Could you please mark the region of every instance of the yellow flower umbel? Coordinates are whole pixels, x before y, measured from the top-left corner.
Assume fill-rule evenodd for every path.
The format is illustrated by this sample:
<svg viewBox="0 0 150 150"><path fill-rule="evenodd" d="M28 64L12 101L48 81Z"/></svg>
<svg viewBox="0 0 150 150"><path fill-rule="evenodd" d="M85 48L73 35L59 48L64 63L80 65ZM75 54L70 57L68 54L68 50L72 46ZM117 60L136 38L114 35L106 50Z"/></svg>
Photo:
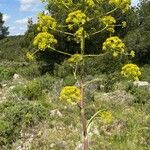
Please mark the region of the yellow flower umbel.
<svg viewBox="0 0 150 150"><path fill-rule="evenodd" d="M133 79L136 81L140 80L139 79L139 77L141 74L140 68L135 64L127 64L123 67L122 68L121 74L125 76L126 77Z"/></svg>
<svg viewBox="0 0 150 150"><path fill-rule="evenodd" d="M30 61L34 60L34 57L32 53L31 52L27 52L26 54L26 58Z"/></svg>
<svg viewBox="0 0 150 150"><path fill-rule="evenodd" d="M88 6L90 7L94 7L95 4L93 0L88 0L86 1Z"/></svg>
<svg viewBox="0 0 150 150"><path fill-rule="evenodd" d="M134 59L135 55L135 51L132 50L130 53L131 57L133 57Z"/></svg>
<svg viewBox="0 0 150 150"><path fill-rule="evenodd" d="M74 33L76 34L74 34L76 42L79 43L80 42L83 35L84 32L84 36L86 39L88 35L87 32L83 29L85 28L81 27Z"/></svg>
<svg viewBox="0 0 150 150"><path fill-rule="evenodd" d="M122 27L123 28L127 27L127 25L126 21L124 21L121 23Z"/></svg>
<svg viewBox="0 0 150 150"><path fill-rule="evenodd" d="M131 0L108 0L110 5L113 5L118 8L122 9L123 14L124 13L128 10L130 5L131 5Z"/></svg>
<svg viewBox="0 0 150 150"><path fill-rule="evenodd" d="M85 24L87 22L88 18L85 13L84 13L80 10L75 11L70 13L69 14L66 20L66 23L68 23L68 27L69 29L73 29L73 27L79 27L81 25Z"/></svg>
<svg viewBox="0 0 150 150"><path fill-rule="evenodd" d="M82 59L83 59L81 54L75 54L71 56L72 57L68 59L68 62L71 63L78 63L82 61Z"/></svg>
<svg viewBox="0 0 150 150"><path fill-rule="evenodd" d="M57 44L57 41L52 34L46 32L42 32L38 34L34 39L33 45L34 44L36 46L38 46L38 49L43 50L43 51L50 46L54 46L52 45Z"/></svg>
<svg viewBox="0 0 150 150"><path fill-rule="evenodd" d="M106 124L107 123L111 123L113 119L112 113L109 111L103 111L102 113L101 111L100 117L102 122Z"/></svg>
<svg viewBox="0 0 150 150"><path fill-rule="evenodd" d="M42 32L46 32L47 31L51 28L52 29L56 29L57 23L55 19L48 15L45 15L41 13L39 13L38 17L38 21L37 26L38 26L37 30Z"/></svg>
<svg viewBox="0 0 150 150"><path fill-rule="evenodd" d="M100 19L100 23L101 21L103 25L104 24L107 28L107 30L111 32L115 32L114 27L114 26L116 23L116 22L115 18L110 15L109 16L105 16Z"/></svg>
<svg viewBox="0 0 150 150"><path fill-rule="evenodd" d="M65 101L74 105L78 103L79 102L81 98L80 93L80 89L75 86L67 86L63 88L60 94L60 99Z"/></svg>
<svg viewBox="0 0 150 150"><path fill-rule="evenodd" d="M107 50L111 52L112 52L113 56L116 57L120 54L123 54L125 51L125 45L119 37L115 36L114 36L112 37L111 37L107 39L106 40L103 44L103 50L107 51L105 50Z"/></svg>

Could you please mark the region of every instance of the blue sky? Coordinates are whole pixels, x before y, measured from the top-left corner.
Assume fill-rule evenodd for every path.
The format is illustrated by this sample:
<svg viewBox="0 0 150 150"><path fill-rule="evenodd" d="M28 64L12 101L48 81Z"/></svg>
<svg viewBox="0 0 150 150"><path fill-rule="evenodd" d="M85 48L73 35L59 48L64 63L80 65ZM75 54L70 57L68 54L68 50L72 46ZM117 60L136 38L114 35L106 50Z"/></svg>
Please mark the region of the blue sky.
<svg viewBox="0 0 150 150"><path fill-rule="evenodd" d="M25 30L26 32L27 22L28 18L30 18L32 17L34 22L36 21L36 17L38 12L44 10L44 6L42 4L40 0L0 0L0 13L1 11L4 15L5 25L10 27L9 28L10 35L17 35L24 34ZM132 5L137 5L137 4L139 0L132 0Z"/></svg>

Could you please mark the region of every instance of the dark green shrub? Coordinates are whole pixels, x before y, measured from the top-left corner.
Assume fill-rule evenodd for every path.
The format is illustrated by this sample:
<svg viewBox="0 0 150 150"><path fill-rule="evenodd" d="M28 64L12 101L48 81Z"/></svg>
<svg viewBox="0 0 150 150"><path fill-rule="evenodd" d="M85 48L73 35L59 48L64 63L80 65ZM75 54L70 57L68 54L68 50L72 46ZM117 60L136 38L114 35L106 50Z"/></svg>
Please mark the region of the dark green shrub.
<svg viewBox="0 0 150 150"><path fill-rule="evenodd" d="M24 66L17 69L17 73L21 75L23 77L27 78L28 79L32 79L40 76L41 74L39 70L39 66L35 63L31 63L30 65Z"/></svg>
<svg viewBox="0 0 150 150"><path fill-rule="evenodd" d="M141 68L142 76L141 75L141 80L146 81L148 81L150 84L150 65L145 65L145 66Z"/></svg>
<svg viewBox="0 0 150 150"><path fill-rule="evenodd" d="M41 83L36 80L31 80L33 81L29 81L26 85L19 85L15 87L12 91L12 92L15 96L16 94L18 98L19 96L19 99L26 100L24 99L31 100L37 100L42 99L40 98L44 96L44 95L42 87L40 84Z"/></svg>
<svg viewBox="0 0 150 150"><path fill-rule="evenodd" d="M76 82L76 81L75 77L71 74L67 76L64 78L64 84L66 85L70 85L70 86L75 84Z"/></svg>
<svg viewBox="0 0 150 150"><path fill-rule="evenodd" d="M85 60L85 73L89 75L102 74L110 74L115 72L121 68L124 62L125 63L127 61L126 57L116 57L114 58L111 54L107 53L103 54L99 55L101 56L95 57L90 57Z"/></svg>
<svg viewBox="0 0 150 150"><path fill-rule="evenodd" d="M25 86L24 93L25 97L27 97L27 99L31 100L35 100L39 98L39 97L43 95L42 91L42 87L38 81L36 80L32 80L34 81L29 81L29 83Z"/></svg>
<svg viewBox="0 0 150 150"><path fill-rule="evenodd" d="M31 100L35 100L46 99L46 92L52 91L54 87L53 86L56 81L57 80L53 77L47 74L45 75L44 75L28 82L24 85L18 85L14 88L13 88L12 92L15 98L17 97L18 98L23 100L26 99Z"/></svg>
<svg viewBox="0 0 150 150"><path fill-rule="evenodd" d="M148 89L141 87L133 87L131 91L130 90L131 94L133 94L135 97L135 103L144 104L149 103L150 101L150 93L149 89Z"/></svg>
<svg viewBox="0 0 150 150"><path fill-rule="evenodd" d="M58 79L48 74L46 74L40 77L36 78L36 81L39 83L43 90L49 90L49 91L53 89L53 85L57 80Z"/></svg>
<svg viewBox="0 0 150 150"><path fill-rule="evenodd" d="M6 80L10 80L13 76L15 72L15 69L13 68L8 68L0 67L0 82Z"/></svg>
<svg viewBox="0 0 150 150"><path fill-rule="evenodd" d="M41 103L36 103L29 101L14 101L10 100L10 101L3 102L0 106L0 115L1 113L0 122L0 147L7 149L11 149L10 145L17 140L20 136L20 134L21 130L27 127L35 125L40 122L47 117L49 109L44 107Z"/></svg>
<svg viewBox="0 0 150 150"><path fill-rule="evenodd" d="M112 91L113 89L114 84L117 82L121 81L122 80L122 76L121 76L120 72L116 72L106 75L106 78L104 82L104 88L105 92Z"/></svg>
<svg viewBox="0 0 150 150"><path fill-rule="evenodd" d="M8 37L4 39L0 40L0 57L2 62L2 60L15 61L20 61L24 60L24 51L25 53L24 48L23 50L20 44L21 39L22 41L23 36L10 36L12 37Z"/></svg>
<svg viewBox="0 0 150 150"><path fill-rule="evenodd" d="M55 76L63 78L67 76L68 75L72 74L73 70L73 69L67 61L66 60L60 64L55 64L55 67L53 72Z"/></svg>

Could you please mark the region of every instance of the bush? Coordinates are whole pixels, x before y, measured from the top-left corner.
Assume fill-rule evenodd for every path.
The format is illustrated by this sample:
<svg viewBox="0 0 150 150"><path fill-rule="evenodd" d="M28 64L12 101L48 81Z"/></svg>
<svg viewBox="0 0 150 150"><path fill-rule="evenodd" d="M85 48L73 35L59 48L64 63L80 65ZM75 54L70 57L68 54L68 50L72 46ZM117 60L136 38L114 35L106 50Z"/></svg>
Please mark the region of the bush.
<svg viewBox="0 0 150 150"><path fill-rule="evenodd" d="M1 61L5 60L12 61L20 61L24 60L24 56L23 53L25 52L24 49L23 50L20 44L20 42L23 38L23 36L10 36L12 37L8 37L4 39L0 40L0 55Z"/></svg>
<svg viewBox="0 0 150 150"><path fill-rule="evenodd" d="M17 97L20 97L18 98L25 100L23 99L32 100L37 100L41 98L43 96L44 96L43 90L41 84L40 86L40 82L36 80L31 80L33 81L29 81L26 85L19 85L15 87L12 91L12 93L17 95Z"/></svg>
<svg viewBox="0 0 150 150"><path fill-rule="evenodd" d="M135 103L144 104L149 103L150 101L150 93L149 89L146 89L142 87L133 87L131 91L130 90L131 94L133 94L135 97Z"/></svg>
<svg viewBox="0 0 150 150"><path fill-rule="evenodd" d="M145 66L141 68L142 76L141 75L141 80L148 81L150 84L150 65L145 65Z"/></svg>
<svg viewBox="0 0 150 150"><path fill-rule="evenodd" d="M53 86L57 79L57 78L54 77L48 74L46 74L42 76L35 79L38 83L39 82L40 85L43 90L50 90L48 91L53 90Z"/></svg>
<svg viewBox="0 0 150 150"><path fill-rule="evenodd" d="M18 85L14 88L12 90L12 96L13 94L16 99L16 97L23 100L25 99L30 100L35 100L46 99L46 93L47 93L54 90L55 86L54 86L58 79L56 79L53 77L47 74L45 75L44 75L28 82L24 85ZM61 85L56 85L59 86ZM57 89L58 91L58 88Z"/></svg>
<svg viewBox="0 0 150 150"><path fill-rule="evenodd" d="M66 77L68 75L72 74L73 70L73 69L66 60L60 64L55 64L54 71L53 70L54 76L56 76L62 78Z"/></svg>
<svg viewBox="0 0 150 150"><path fill-rule="evenodd" d="M49 109L44 107L42 104L28 101L22 101L24 102L18 101L14 101L10 100L10 101L3 102L0 106L0 115L1 113L0 122L0 146L3 150L3 148L7 149L11 149L10 145L18 139L19 139L21 130L27 127L35 125L40 122L47 117Z"/></svg>
<svg viewBox="0 0 150 150"><path fill-rule="evenodd" d="M116 82L120 82L122 80L122 76L121 76L120 72L116 72L106 75L106 79L104 85L104 91L107 92L114 90L113 89L113 87Z"/></svg>
<svg viewBox="0 0 150 150"><path fill-rule="evenodd" d="M113 90L115 91L116 90L123 90L127 92L130 92L128 91L132 90L133 86L133 82L132 81L122 80L121 81L117 81L113 86Z"/></svg>
<svg viewBox="0 0 150 150"><path fill-rule="evenodd" d="M39 70L39 68L38 64L34 63L31 64L26 66L20 67L21 68L17 69L17 73L24 77L28 79L32 79L40 76L41 74Z"/></svg>
<svg viewBox="0 0 150 150"><path fill-rule="evenodd" d="M99 55L101 56L95 57L91 57L90 59L90 57L85 60L85 73L89 75L104 74L110 74L115 72L121 68L123 63L124 64L127 60L127 58L122 56L123 57L117 57L115 58L111 55L107 53L103 54Z"/></svg>
<svg viewBox="0 0 150 150"><path fill-rule="evenodd" d="M0 67L0 82L6 80L10 80L13 76L15 72L15 69L13 68L8 68Z"/></svg>
<svg viewBox="0 0 150 150"><path fill-rule="evenodd" d="M76 82L76 81L75 77L71 74L69 75L67 75L64 79L64 84L67 85L71 86L75 84Z"/></svg>

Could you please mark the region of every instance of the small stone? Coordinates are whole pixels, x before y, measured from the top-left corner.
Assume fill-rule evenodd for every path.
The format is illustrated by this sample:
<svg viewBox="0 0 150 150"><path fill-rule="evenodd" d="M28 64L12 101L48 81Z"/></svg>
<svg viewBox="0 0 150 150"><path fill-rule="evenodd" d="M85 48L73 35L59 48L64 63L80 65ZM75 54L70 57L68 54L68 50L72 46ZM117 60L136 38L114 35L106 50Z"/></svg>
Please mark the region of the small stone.
<svg viewBox="0 0 150 150"><path fill-rule="evenodd" d="M14 74L13 77L14 80L19 78L19 75L18 74Z"/></svg>
<svg viewBox="0 0 150 150"><path fill-rule="evenodd" d="M7 85L8 84L3 84L2 87L6 87Z"/></svg>
<svg viewBox="0 0 150 150"><path fill-rule="evenodd" d="M76 148L75 146L75 150L82 150L82 146L84 145L80 142L78 142Z"/></svg>
<svg viewBox="0 0 150 150"><path fill-rule="evenodd" d="M146 81L134 81L133 85L134 83L134 86L142 87L146 87L150 86L150 84Z"/></svg>
<svg viewBox="0 0 150 150"><path fill-rule="evenodd" d="M62 117L63 116L61 112L57 109L55 109L50 112L51 114L51 116L55 116L56 115L60 117Z"/></svg>
<svg viewBox="0 0 150 150"><path fill-rule="evenodd" d="M11 90L15 88L15 86L10 86L10 88Z"/></svg>
<svg viewBox="0 0 150 150"><path fill-rule="evenodd" d="M7 97L2 97L3 100L7 99L5 98Z"/></svg>
<svg viewBox="0 0 150 150"><path fill-rule="evenodd" d="M51 146L50 147L52 148L56 145L53 143L49 145Z"/></svg>

